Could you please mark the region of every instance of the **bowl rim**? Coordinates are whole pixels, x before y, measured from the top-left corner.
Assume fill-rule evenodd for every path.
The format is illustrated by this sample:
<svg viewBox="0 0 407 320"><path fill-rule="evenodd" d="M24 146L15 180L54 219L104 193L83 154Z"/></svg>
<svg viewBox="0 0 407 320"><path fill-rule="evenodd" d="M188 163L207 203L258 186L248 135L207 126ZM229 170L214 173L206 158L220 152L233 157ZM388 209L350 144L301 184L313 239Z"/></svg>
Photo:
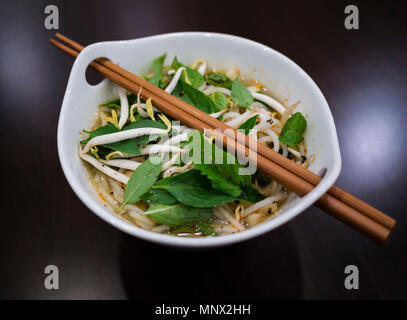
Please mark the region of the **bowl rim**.
<svg viewBox="0 0 407 320"><path fill-rule="evenodd" d="M293 61L281 53L263 44L241 37L227 34L210 32L174 32L127 40L107 41L95 43L88 46L78 55L72 68L65 93L58 121L57 138L57 146L60 162L65 176L74 192L87 207L100 218L122 231L133 236L156 243L169 246L195 248L215 247L229 245L256 237L266 233L284 224L303 212L322 196L333 184L338 177L341 169L341 158L338 139L335 124L328 104L320 89L310 76L299 66ZM215 237L187 238L155 233L138 227L113 214L98 203L88 193L77 180L69 165L71 158L65 151L63 147L63 133L65 125L64 116L68 109L69 97L79 62L99 48L116 44L127 44L149 40L159 40L173 37L205 37L220 38L232 40L240 45L251 46L257 50L261 50L277 56L278 58L291 65L311 86L321 102L327 110L327 120L332 131L330 143L333 149L333 166L329 173L319 185L309 194L302 198L301 202L279 215L277 223L271 223L274 219L250 229L234 234Z"/></svg>

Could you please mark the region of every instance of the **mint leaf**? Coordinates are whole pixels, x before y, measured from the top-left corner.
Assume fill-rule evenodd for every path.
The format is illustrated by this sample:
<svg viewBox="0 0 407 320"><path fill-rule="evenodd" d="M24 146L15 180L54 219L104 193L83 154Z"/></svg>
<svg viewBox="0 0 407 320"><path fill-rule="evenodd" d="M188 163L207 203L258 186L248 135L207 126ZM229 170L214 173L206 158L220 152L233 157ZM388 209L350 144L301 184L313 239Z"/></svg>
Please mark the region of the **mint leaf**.
<svg viewBox="0 0 407 320"><path fill-rule="evenodd" d="M285 132L280 135L279 140L286 145L295 147L296 146L303 141L303 137L299 133L294 130L286 130Z"/></svg>
<svg viewBox="0 0 407 320"><path fill-rule="evenodd" d="M239 78L235 78L232 85L231 90L231 97L233 102L242 107L247 108L254 102L254 99L252 95L248 89L237 79Z"/></svg>
<svg viewBox="0 0 407 320"><path fill-rule="evenodd" d="M299 112L297 112L287 120L282 129L279 139L282 143L286 144L293 147L297 146L299 143L303 141L303 134L307 126L307 122L304 116Z"/></svg>
<svg viewBox="0 0 407 320"><path fill-rule="evenodd" d="M226 97L223 93L219 92L215 92L210 95L210 98L214 101L216 109L219 111L225 109L228 103L228 101Z"/></svg>
<svg viewBox="0 0 407 320"><path fill-rule="evenodd" d="M244 129L245 131L245 135L248 135L251 129L253 129L256 124L256 121L258 117L258 114L254 116L245 121L244 123L240 125L238 129Z"/></svg>

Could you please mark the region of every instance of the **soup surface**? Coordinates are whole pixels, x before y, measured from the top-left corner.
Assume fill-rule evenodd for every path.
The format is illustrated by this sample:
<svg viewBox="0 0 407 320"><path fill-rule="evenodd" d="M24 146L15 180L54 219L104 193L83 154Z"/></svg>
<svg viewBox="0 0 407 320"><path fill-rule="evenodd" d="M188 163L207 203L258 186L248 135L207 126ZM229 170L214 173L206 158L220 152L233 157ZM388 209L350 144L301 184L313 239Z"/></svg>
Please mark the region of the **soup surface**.
<svg viewBox="0 0 407 320"><path fill-rule="evenodd" d="M224 151L212 134L200 132L171 119L154 106L154 101L142 99L140 95L130 94L120 87L116 87L118 98L100 105L92 127L83 131L83 139L80 143L79 154L87 167L93 184L102 201L118 215L139 227L154 232L180 236L196 237L225 235L240 232L264 222L277 214L290 193L283 186L256 170L256 163ZM188 67L174 57L170 65L164 65L166 54L153 60L150 73L141 75L151 83L249 136L252 140L263 144L306 168L312 157L308 157L303 136L307 124L304 116L294 110L300 102L287 105L256 80L243 78L236 66L218 71L201 58Z"/></svg>

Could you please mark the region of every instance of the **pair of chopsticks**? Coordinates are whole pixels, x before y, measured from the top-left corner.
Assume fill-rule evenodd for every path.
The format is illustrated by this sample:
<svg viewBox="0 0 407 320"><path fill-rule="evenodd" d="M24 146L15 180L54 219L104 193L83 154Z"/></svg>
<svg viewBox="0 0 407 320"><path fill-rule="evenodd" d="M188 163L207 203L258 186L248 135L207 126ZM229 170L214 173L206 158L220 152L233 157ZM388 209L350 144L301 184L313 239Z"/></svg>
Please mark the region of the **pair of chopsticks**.
<svg viewBox="0 0 407 320"><path fill-rule="evenodd" d="M173 118L178 120L186 125L205 133L210 129L210 135L215 136L216 141L222 141L223 145L233 146L232 150L238 154L256 158L258 169L263 172L301 197L309 193L322 180L319 176L290 160L264 145L258 143L254 149L252 140L249 144L249 137L243 134L196 108L155 86L144 79L135 75L104 58L99 58L90 63L91 67L118 85L135 94L141 89L141 96L146 99L151 98L159 109ZM356 230L378 243L384 243L388 238L397 221L382 212L336 186L333 186L314 204ZM75 58L85 48L76 42L58 33L55 37L62 42L50 39L50 43ZM215 130L219 128L222 132ZM252 151L256 150L257 154Z"/></svg>

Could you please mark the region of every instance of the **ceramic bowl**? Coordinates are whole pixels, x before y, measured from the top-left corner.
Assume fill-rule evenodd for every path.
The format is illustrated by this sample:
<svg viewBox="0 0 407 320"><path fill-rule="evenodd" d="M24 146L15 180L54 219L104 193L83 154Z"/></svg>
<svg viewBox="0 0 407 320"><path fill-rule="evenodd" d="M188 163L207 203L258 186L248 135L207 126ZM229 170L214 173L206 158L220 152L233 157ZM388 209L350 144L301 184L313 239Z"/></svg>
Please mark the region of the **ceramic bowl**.
<svg viewBox="0 0 407 320"><path fill-rule="evenodd" d="M122 231L142 239L165 245L186 248L204 248L228 245L249 239L271 231L292 219L310 206L330 188L339 175L341 167L341 159L335 125L327 102L317 85L298 65L282 54L266 46L250 40L225 34L192 32L159 35L139 39L96 43L86 47L77 58L72 68L59 117L57 142L59 156L64 173L72 189L89 209L108 223ZM189 64L199 58L204 58L213 66L224 69L232 65L237 66L243 76L259 80L280 98L289 104L298 100L302 102L297 109L306 115L308 123L305 138L309 155L314 154L315 158L309 169L317 173L326 168L326 172L319 185L303 198L293 197L283 205L281 212L272 219L246 231L231 235L201 238L185 238L159 234L141 229L121 218L110 209L104 206L90 182L88 174L77 153L78 142L81 138L80 131L89 127L99 104L115 97L113 87L107 79L96 85L90 85L85 78L85 72L90 62L99 57L105 57L138 75L149 71L152 59L167 52L166 65L176 56L184 63Z"/></svg>

